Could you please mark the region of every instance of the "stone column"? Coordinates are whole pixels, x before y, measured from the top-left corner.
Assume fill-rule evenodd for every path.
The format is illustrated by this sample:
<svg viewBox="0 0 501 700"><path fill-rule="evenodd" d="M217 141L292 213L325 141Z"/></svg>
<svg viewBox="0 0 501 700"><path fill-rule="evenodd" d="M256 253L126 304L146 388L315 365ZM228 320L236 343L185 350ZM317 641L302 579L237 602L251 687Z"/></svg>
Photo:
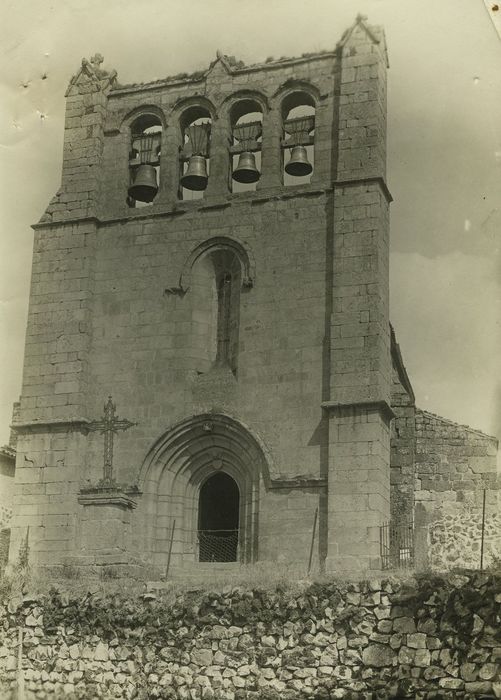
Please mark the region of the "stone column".
<svg viewBox="0 0 501 700"><path fill-rule="evenodd" d="M161 159L159 191L155 203L173 207L178 197L180 169L179 151L180 139L179 133L180 129L178 123L173 123L165 128L162 132Z"/></svg>
<svg viewBox="0 0 501 700"><path fill-rule="evenodd" d="M218 118L213 121L211 129L210 148L210 168L208 184L205 194L206 198L215 197L221 198L226 196L230 193L229 184L230 156L229 152L230 140L230 125L226 119Z"/></svg>
<svg viewBox="0 0 501 700"><path fill-rule="evenodd" d="M272 106L269 111L263 114L262 148L261 161L261 177L257 185L258 190L267 188L282 187L281 156L281 147L280 142L282 134L281 129L281 119L278 106Z"/></svg>

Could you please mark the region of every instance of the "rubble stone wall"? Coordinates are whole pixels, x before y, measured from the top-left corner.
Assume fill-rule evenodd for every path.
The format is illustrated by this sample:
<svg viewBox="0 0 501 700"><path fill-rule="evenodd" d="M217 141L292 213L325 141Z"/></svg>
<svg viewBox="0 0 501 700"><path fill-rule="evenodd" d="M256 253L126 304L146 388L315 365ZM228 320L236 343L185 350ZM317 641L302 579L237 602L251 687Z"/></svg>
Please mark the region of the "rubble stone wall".
<svg viewBox="0 0 501 700"><path fill-rule="evenodd" d="M441 569L457 566L480 566L481 529L484 494L485 490L484 564L488 565L501 551L501 480L496 466L497 439L465 426L462 426L425 411L416 410L415 498L416 506L416 524L428 526L429 534L430 564Z"/></svg>
<svg viewBox="0 0 501 700"><path fill-rule="evenodd" d="M321 698L437 698L448 698L501 697L501 575L472 572L461 575L352 583L331 582L307 584L295 589L255 590L227 587L221 592L147 593L135 600L131 597L86 595L75 599L54 592L43 598L12 599L0 609L0 694L5 699L13 692L19 677L19 629L23 634L21 664L26 692L35 692L37 698L217 698L223 700Z"/></svg>
<svg viewBox="0 0 501 700"><path fill-rule="evenodd" d="M391 425L391 448L390 471L391 505L391 520L393 524L398 525L407 523L412 520L414 504L414 469L415 447L415 405L413 393L404 385L397 360L398 347L393 335L392 352L392 372L391 407L395 415Z"/></svg>
<svg viewBox="0 0 501 700"><path fill-rule="evenodd" d="M484 534L483 557L481 557L482 541L481 535L482 529L482 515L479 509L467 509L455 514L448 513L429 526L429 547L430 563L433 568L442 570L460 566L478 568L482 558L484 565L488 565L495 559L501 559L501 517L498 509L494 512L488 512L485 521Z"/></svg>

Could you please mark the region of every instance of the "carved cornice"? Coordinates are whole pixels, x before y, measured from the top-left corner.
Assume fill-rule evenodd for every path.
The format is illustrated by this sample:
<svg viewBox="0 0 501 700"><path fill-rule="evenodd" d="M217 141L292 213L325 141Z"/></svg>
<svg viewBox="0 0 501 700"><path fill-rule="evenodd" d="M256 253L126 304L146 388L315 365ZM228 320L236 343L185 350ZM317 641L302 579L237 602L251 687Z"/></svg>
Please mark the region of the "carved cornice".
<svg viewBox="0 0 501 700"><path fill-rule="evenodd" d="M78 497L78 503L85 506L103 506L114 505L124 509L135 509L138 503L123 492L117 491L112 493L107 492L97 493L89 493L85 494L81 493Z"/></svg>
<svg viewBox="0 0 501 700"><path fill-rule="evenodd" d="M382 176L372 176L370 177L353 179L343 180L337 180L332 183L334 189L338 187L342 187L355 186L367 184L378 184L380 187L388 203L392 203L393 199L385 180Z"/></svg>
<svg viewBox="0 0 501 700"><path fill-rule="evenodd" d="M88 425L90 421L85 418L75 418L71 419L58 419L20 422L16 422L11 425L12 430L18 434L42 432L81 432L85 434L88 432Z"/></svg>
<svg viewBox="0 0 501 700"><path fill-rule="evenodd" d="M376 400L374 401L363 401L344 403L329 401L322 402L321 407L330 412L341 412L344 410L352 409L357 410L370 410L376 409L382 414L389 423L396 415L389 404L384 400Z"/></svg>
<svg viewBox="0 0 501 700"><path fill-rule="evenodd" d="M307 476L295 476L297 477L271 479L269 486L269 488L273 490L280 489L323 489L327 488L327 479Z"/></svg>
<svg viewBox="0 0 501 700"><path fill-rule="evenodd" d="M224 198L216 199L204 199L189 201L177 200L175 204L168 204L160 202L152 207L136 209L128 209L123 215L113 216L98 216L70 217L56 221L40 221L30 227L34 230L50 229L84 223L91 223L100 228L118 223L125 223L133 221L146 220L180 216L207 211L208 212L233 206L249 205L251 206L263 204L272 201L278 201L299 198L315 197L331 192L335 186L327 184L324 186L299 185L287 188L279 187L249 192L231 193ZM362 180L341 182L335 185L356 185L379 180L379 178L367 178Z"/></svg>
<svg viewBox="0 0 501 700"><path fill-rule="evenodd" d="M70 217L56 221L45 221L41 220L37 223L31 225L31 228L36 231L37 230L49 229L57 227L66 226L83 223L91 223L97 225L101 224L101 220L95 216L85 216L81 217L75 218Z"/></svg>
<svg viewBox="0 0 501 700"><path fill-rule="evenodd" d="M102 480L95 485L82 488L78 496L78 503L85 506L100 506L115 505L123 509L135 509L137 505L137 497L142 495L140 490L135 486L121 486L113 481L106 481Z"/></svg>
<svg viewBox="0 0 501 700"><path fill-rule="evenodd" d="M15 460L16 456L16 449L8 445L5 445L0 447L0 455L9 459Z"/></svg>

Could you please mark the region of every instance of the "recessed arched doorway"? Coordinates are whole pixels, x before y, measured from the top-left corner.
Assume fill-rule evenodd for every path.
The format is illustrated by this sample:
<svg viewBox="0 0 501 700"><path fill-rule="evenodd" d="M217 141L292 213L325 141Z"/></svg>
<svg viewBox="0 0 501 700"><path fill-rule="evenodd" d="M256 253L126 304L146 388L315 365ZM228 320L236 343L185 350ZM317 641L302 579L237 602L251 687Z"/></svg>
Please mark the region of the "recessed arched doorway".
<svg viewBox="0 0 501 700"><path fill-rule="evenodd" d="M161 571L165 571L166 563L170 562L173 571L180 571L200 561L200 553L198 529L205 522L199 523L199 513L204 510L204 497L200 508L200 496L204 484L217 474L223 474L232 479L238 490L232 489L233 519L229 528L238 531L229 561L247 564L257 561L259 554L259 507L261 489L270 481L269 455L248 428L234 418L219 413L204 413L181 421L173 426L153 445L144 461L138 481L143 495L136 512L137 525L134 529L138 551ZM227 529L226 521L222 527L215 527L210 523L208 529ZM218 559L211 556L207 560L217 563Z"/></svg>
<svg viewBox="0 0 501 700"><path fill-rule="evenodd" d="M216 472L206 479L200 488L198 504L198 558L200 562L230 562L238 560L239 523L240 517L240 495L237 483L230 475L224 472Z"/></svg>

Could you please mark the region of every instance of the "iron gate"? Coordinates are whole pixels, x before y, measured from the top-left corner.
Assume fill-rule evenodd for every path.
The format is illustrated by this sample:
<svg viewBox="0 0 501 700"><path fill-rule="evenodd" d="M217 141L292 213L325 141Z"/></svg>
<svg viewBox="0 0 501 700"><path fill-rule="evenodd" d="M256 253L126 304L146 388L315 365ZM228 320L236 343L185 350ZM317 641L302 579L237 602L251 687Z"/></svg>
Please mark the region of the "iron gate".
<svg viewBox="0 0 501 700"><path fill-rule="evenodd" d="M400 569L413 568L414 564L414 525L412 522L402 523L396 525L389 522L380 526L380 555L383 569Z"/></svg>
<svg viewBox="0 0 501 700"><path fill-rule="evenodd" d="M198 560L201 562L233 562L237 561L239 537L239 529L232 530L198 530L197 534L199 554Z"/></svg>

